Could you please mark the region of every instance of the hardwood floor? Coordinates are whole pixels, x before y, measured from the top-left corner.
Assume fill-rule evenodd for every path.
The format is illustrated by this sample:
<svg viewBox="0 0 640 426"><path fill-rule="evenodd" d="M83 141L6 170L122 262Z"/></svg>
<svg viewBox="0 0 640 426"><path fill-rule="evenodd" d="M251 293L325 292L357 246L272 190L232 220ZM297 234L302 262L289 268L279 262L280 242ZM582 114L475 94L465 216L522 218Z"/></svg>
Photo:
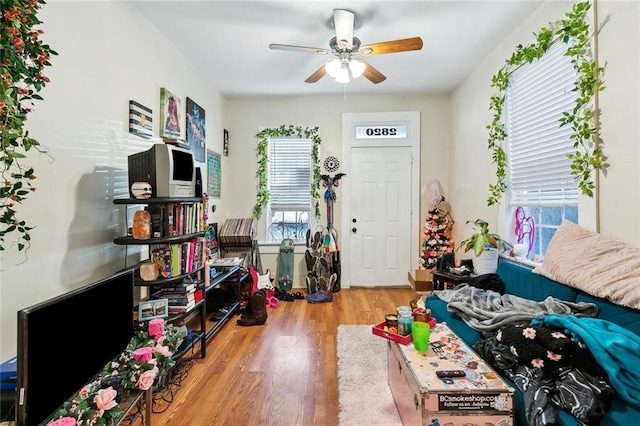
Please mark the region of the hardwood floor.
<svg viewBox="0 0 640 426"><path fill-rule="evenodd" d="M281 302L277 308L268 308L268 321L262 326L243 327L236 325L237 316L232 319L208 342L206 358L192 360L190 370L173 396L173 402L167 405L155 403L155 410L166 408L163 413L153 414L152 426L201 425L316 425L330 426L338 424L338 398L336 344L337 327L341 324L362 324L373 325L383 321L386 313L395 312L397 306L406 305L416 296L412 288L364 289L342 289L333 295L333 303L311 304L304 300ZM195 348L194 357L199 355L199 348Z"/></svg>

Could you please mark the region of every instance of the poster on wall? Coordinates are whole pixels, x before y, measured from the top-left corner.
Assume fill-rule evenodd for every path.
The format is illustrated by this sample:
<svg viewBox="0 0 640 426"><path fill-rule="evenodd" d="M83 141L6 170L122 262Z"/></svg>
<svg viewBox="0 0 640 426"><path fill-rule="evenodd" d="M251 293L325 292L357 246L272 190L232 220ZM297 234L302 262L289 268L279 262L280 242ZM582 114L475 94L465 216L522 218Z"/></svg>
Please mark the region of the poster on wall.
<svg viewBox="0 0 640 426"><path fill-rule="evenodd" d="M180 138L181 134L180 121L180 106L181 102L180 99L175 96L166 88L161 88L160 98L161 102L160 119L160 136L166 138Z"/></svg>
<svg viewBox="0 0 640 426"><path fill-rule="evenodd" d="M207 150L207 173L208 171L207 187L208 191L207 192L210 198L220 198L221 190L221 155L211 150Z"/></svg>
<svg viewBox="0 0 640 426"><path fill-rule="evenodd" d="M223 132L223 154L224 156L228 156L229 154L229 134L228 130L224 129Z"/></svg>
<svg viewBox="0 0 640 426"><path fill-rule="evenodd" d="M149 108L133 100L129 100L129 133L131 133L146 138L152 138L152 109Z"/></svg>
<svg viewBox="0 0 640 426"><path fill-rule="evenodd" d="M192 152L196 161L203 162L205 161L205 148L206 144L205 139L205 110L187 96L186 101L186 138Z"/></svg>

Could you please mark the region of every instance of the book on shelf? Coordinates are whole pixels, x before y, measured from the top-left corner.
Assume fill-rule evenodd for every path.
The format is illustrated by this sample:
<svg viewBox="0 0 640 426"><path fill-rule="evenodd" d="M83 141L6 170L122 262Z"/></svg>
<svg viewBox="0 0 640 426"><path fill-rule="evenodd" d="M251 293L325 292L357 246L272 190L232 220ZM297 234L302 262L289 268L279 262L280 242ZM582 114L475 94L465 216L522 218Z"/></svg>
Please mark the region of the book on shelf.
<svg viewBox="0 0 640 426"><path fill-rule="evenodd" d="M194 305L196 301L195 302L195 297L192 295L188 297L167 297L168 303L170 307L173 306L183 306Z"/></svg>
<svg viewBox="0 0 640 426"><path fill-rule="evenodd" d="M151 244L150 247L150 260L155 263L159 264L159 277L166 278L172 278L172 264L171 245L167 244Z"/></svg>
<svg viewBox="0 0 640 426"><path fill-rule="evenodd" d="M177 299L189 298L194 299L195 289L192 291L168 291L156 292L152 293L153 296L159 298Z"/></svg>
<svg viewBox="0 0 640 426"><path fill-rule="evenodd" d="M240 260L238 264L238 266L242 267L242 268L246 269L249 267L251 259L250 252L246 250L241 250L243 251L229 251L225 252L225 256L233 258L237 258Z"/></svg>
<svg viewBox="0 0 640 426"><path fill-rule="evenodd" d="M200 283L198 282L182 282L184 283L173 284L168 286L164 286L159 289L152 294L170 294L174 293L181 294L191 293L195 292L197 288Z"/></svg>
<svg viewBox="0 0 640 426"><path fill-rule="evenodd" d="M235 257L229 257L219 258L215 259L210 262L209 266L215 268L230 268L236 266L242 265L242 258L233 256Z"/></svg>
<svg viewBox="0 0 640 426"><path fill-rule="evenodd" d="M195 302L191 302L185 305L175 305L169 304L168 308L168 312L171 314L178 314L185 313L189 311L195 307Z"/></svg>
<svg viewBox="0 0 640 426"><path fill-rule="evenodd" d="M194 298L196 303L200 301L204 298L204 290L200 288L201 289L196 290L196 291L194 294Z"/></svg>
<svg viewBox="0 0 640 426"><path fill-rule="evenodd" d="M195 238L190 241L178 244L150 244L150 261L161 265L159 277L164 278L170 278L192 273L198 269L203 267L204 258L203 253L206 242L203 238Z"/></svg>

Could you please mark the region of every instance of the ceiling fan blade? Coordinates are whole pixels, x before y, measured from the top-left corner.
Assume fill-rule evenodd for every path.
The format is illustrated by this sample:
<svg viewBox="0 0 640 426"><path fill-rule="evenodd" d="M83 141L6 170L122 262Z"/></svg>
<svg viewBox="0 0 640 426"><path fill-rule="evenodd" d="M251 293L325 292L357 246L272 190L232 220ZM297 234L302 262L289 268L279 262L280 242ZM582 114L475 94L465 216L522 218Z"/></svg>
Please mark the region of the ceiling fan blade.
<svg viewBox="0 0 640 426"><path fill-rule="evenodd" d="M308 77L305 81L305 83L314 83L321 79L326 73L325 65L322 65L321 67Z"/></svg>
<svg viewBox="0 0 640 426"><path fill-rule="evenodd" d="M361 59L357 59L366 65L363 75L374 84L377 84L387 79L385 75L384 75L369 63Z"/></svg>
<svg viewBox="0 0 640 426"><path fill-rule="evenodd" d="M353 12L343 9L333 9L334 24L338 46L342 46L341 42L346 41L346 47L351 48L353 44L353 33L355 16Z"/></svg>
<svg viewBox="0 0 640 426"><path fill-rule="evenodd" d="M320 48L308 47L291 45L279 44L275 44L273 43L269 45L269 49L276 50L302 52L322 54L328 54L332 52L328 49Z"/></svg>
<svg viewBox="0 0 640 426"><path fill-rule="evenodd" d="M359 48L358 53L366 56L384 54L400 52L416 50L420 50L423 46L423 40L419 37L414 37L412 38L402 39L377 43L366 45Z"/></svg>

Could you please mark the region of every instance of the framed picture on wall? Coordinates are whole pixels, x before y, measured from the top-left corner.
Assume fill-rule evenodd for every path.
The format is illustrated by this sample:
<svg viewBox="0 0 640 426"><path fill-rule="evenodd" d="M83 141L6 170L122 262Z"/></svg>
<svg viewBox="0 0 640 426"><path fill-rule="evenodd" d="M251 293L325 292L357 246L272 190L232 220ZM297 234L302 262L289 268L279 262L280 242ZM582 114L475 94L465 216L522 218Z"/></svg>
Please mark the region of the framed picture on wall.
<svg viewBox="0 0 640 426"><path fill-rule="evenodd" d="M224 129L223 132L223 154L224 156L228 156L229 154L229 134L228 130Z"/></svg>
<svg viewBox="0 0 640 426"><path fill-rule="evenodd" d="M205 149L206 145L205 136L205 110L187 96L186 101L186 139L189 146L194 155L194 160L201 162L205 162Z"/></svg>
<svg viewBox="0 0 640 426"><path fill-rule="evenodd" d="M207 168L208 176L207 183L208 195L213 198L220 198L221 192L221 158L220 154L210 150L207 150Z"/></svg>
<svg viewBox="0 0 640 426"><path fill-rule="evenodd" d="M152 109L149 108L133 100L129 100L129 133L131 133L146 138L151 138L153 133L152 128Z"/></svg>
<svg viewBox="0 0 640 426"><path fill-rule="evenodd" d="M175 96L166 88L161 88L160 101L161 99L160 124L160 137L173 138L180 138L181 134L180 120L181 102L179 98Z"/></svg>

